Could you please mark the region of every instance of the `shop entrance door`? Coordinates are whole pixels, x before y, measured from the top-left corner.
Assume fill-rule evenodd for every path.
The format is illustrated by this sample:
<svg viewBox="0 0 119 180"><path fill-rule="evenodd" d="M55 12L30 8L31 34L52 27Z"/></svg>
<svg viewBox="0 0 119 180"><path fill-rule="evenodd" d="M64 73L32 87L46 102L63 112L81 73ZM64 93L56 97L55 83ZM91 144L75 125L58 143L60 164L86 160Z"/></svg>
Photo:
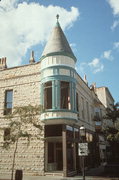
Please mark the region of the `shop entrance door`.
<svg viewBox="0 0 119 180"><path fill-rule="evenodd" d="M62 171L63 169L63 162L62 147L62 143L60 142L48 142L48 147L47 145L48 151L48 158L47 156L48 160L47 171Z"/></svg>

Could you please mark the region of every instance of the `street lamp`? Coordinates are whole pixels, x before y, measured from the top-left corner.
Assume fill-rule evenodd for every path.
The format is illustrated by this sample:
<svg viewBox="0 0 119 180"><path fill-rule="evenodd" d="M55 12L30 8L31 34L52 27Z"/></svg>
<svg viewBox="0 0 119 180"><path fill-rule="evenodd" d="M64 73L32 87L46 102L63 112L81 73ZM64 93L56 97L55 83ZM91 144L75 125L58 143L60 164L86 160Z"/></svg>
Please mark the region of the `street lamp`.
<svg viewBox="0 0 119 180"><path fill-rule="evenodd" d="M84 126L82 125L80 128L80 135L83 141L85 138L85 130L86 130Z"/></svg>
<svg viewBox="0 0 119 180"><path fill-rule="evenodd" d="M85 133L86 130L84 126L81 126L80 129L81 142L84 143L85 143L85 141L86 131ZM81 159L82 159L82 170L83 180L85 180L85 156L83 155Z"/></svg>

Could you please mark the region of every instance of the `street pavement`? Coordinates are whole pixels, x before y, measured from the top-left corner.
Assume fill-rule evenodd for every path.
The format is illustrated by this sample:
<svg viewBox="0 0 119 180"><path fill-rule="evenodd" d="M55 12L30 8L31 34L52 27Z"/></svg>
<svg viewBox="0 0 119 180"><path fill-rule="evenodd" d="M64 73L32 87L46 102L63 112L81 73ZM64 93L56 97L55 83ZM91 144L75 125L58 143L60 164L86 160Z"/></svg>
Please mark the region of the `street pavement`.
<svg viewBox="0 0 119 180"><path fill-rule="evenodd" d="M119 177L108 177L108 176L107 174L104 178L103 174L104 170L104 166L99 166L101 167L94 168L86 171L86 175L85 180L119 180ZM23 175L23 179L21 180L83 180L81 174L78 176L73 177L69 177L53 176L29 176ZM4 176L0 175L0 180L10 180L10 175L8 176L9 175Z"/></svg>

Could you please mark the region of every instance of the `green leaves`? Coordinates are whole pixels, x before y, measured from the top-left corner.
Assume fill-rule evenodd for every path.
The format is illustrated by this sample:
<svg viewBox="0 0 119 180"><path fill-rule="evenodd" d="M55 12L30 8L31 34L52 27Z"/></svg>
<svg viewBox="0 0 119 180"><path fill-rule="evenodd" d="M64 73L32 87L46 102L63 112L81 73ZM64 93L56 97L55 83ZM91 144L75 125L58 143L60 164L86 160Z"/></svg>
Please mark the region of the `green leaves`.
<svg viewBox="0 0 119 180"><path fill-rule="evenodd" d="M106 116L104 116L104 119L108 119L112 120L113 123L115 123L119 117L119 102L113 105L109 105L112 107L106 109Z"/></svg>
<svg viewBox="0 0 119 180"><path fill-rule="evenodd" d="M117 129L113 127L107 127L104 131L105 136L108 141L111 142L119 142L119 129Z"/></svg>
<svg viewBox="0 0 119 180"><path fill-rule="evenodd" d="M23 137L27 139L27 146L29 145L31 136L33 136L37 138L37 139L41 139L40 134L42 131L42 127L39 123L39 116L41 112L42 108L40 105L33 106L31 105L27 105L29 106L15 107L14 109L12 113L13 114L8 114L8 115L4 117L8 120L9 120L9 127L6 128L9 129L8 138L7 135L7 130L6 133L6 138L4 138L3 148L8 149L10 149L9 148L11 144L15 144L14 148L13 159L12 168L12 172L11 179L13 179L14 168L15 164L16 153L18 148L19 143L19 139ZM35 131L38 133L33 133L35 127L36 128L40 131ZM33 131L32 129L33 127Z"/></svg>
<svg viewBox="0 0 119 180"><path fill-rule="evenodd" d="M13 113L5 117L6 118L10 120L9 126L10 132L9 137L5 139L4 146L6 148L11 144L17 142L18 142L19 138L24 137L26 137L29 144L31 136L33 136L33 135L28 129L28 127L34 127L40 130L41 131L37 131L40 133L42 131L42 127L39 123L39 116L41 112L42 107L39 105L34 106L30 105L27 106L17 107L14 108ZM39 135L38 133L38 138L39 140ZM35 136L36 138L36 133Z"/></svg>

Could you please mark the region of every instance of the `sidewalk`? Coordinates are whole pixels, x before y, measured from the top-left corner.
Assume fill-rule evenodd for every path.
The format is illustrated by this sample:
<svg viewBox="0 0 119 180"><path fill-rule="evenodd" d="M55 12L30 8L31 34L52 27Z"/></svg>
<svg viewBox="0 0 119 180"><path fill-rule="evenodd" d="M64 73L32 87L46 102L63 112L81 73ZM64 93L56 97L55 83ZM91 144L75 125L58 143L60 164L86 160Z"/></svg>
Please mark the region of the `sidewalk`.
<svg viewBox="0 0 119 180"><path fill-rule="evenodd" d="M43 176L25 176L24 175L23 180L83 180L82 177L83 176L71 177L64 178L62 177L57 177ZM86 180L119 180L119 178L113 178L105 177L101 177L97 176L97 177L90 176L86 176L85 179ZM0 177L0 180L10 180L10 177L9 179L6 175L6 177Z"/></svg>
<svg viewBox="0 0 119 180"><path fill-rule="evenodd" d="M103 174L104 170L104 166L100 166L100 167L90 169L86 171L86 175L85 180L119 180L119 177L116 178L112 177L113 178L105 177L100 176ZM82 180L82 176L81 174L78 176L73 177L69 177L53 176L29 176L23 175L23 180ZM10 180L10 176L6 175L7 176L2 177L4 176L0 176L0 180Z"/></svg>

